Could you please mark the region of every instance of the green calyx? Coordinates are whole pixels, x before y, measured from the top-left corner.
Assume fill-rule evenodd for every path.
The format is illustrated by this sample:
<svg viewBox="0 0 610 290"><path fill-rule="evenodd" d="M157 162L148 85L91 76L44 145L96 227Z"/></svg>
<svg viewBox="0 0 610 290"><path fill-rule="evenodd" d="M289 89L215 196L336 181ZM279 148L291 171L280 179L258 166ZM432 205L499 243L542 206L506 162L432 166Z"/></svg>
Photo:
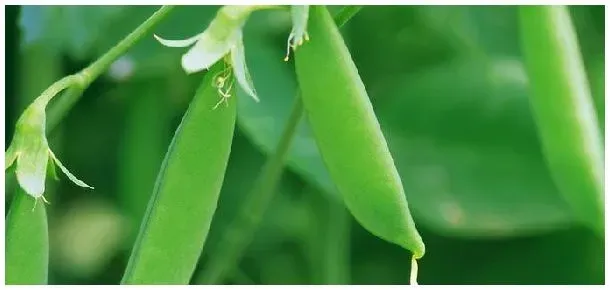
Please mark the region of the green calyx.
<svg viewBox="0 0 610 290"><path fill-rule="evenodd" d="M18 120L15 128L15 132L11 143L5 154L5 171L16 162L16 174L19 185L27 194L32 196L37 199L41 198L46 202L43 196L45 189L45 181L47 174L47 170L50 170L51 176L55 174L54 166L56 164L69 179L77 185L82 187L93 188L77 178L62 164L49 147L45 133L46 117L45 109L48 102L54 95L50 95L44 93L40 97L35 100L31 105L27 107Z"/></svg>

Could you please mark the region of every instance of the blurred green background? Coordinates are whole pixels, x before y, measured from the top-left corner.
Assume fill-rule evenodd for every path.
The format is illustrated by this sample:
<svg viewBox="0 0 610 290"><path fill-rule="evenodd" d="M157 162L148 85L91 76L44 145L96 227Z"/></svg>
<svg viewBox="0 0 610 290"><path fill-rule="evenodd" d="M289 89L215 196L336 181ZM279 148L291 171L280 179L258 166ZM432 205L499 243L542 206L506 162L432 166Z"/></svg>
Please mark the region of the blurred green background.
<svg viewBox="0 0 610 290"><path fill-rule="evenodd" d="M367 6L341 30L376 110L403 181L410 206L428 251L420 263L420 284L604 284L604 241L574 221L551 180L543 158L528 103L528 81L521 59L515 6ZM50 146L69 169L97 189L88 192L66 181L48 181L51 284L118 284L121 278L162 159L173 134L203 74L187 75L180 69L180 55L186 50L163 47L150 36L136 45L92 85L49 138ZM408 284L411 253L370 235L346 213L325 170L306 123L302 122L292 147L286 172L263 222L237 269L224 284L317 284L330 282L355 284ZM12 138L15 122L28 103L61 76L80 70L101 55L157 9L151 6L6 6L6 147ZM289 14L281 11L254 12L245 29L246 58L262 103L256 104L248 96L238 93L238 125L219 205L202 258L202 266L218 244L218 237L250 189L268 153L274 149L289 114L296 87L293 62L282 62L290 23ZM595 100L602 129L604 117L604 6L576 6L570 7ZM178 7L154 32L169 39L187 38L205 29L218 8L214 6ZM6 173L7 210L16 185L14 175Z"/></svg>

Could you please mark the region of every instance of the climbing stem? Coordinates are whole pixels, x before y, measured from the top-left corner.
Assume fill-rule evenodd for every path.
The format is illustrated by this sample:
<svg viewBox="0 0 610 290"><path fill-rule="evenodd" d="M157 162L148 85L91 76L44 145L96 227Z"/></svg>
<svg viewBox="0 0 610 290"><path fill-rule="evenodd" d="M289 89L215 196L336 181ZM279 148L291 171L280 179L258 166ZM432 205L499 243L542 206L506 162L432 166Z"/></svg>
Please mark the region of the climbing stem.
<svg viewBox="0 0 610 290"><path fill-rule="evenodd" d="M223 233L221 247L211 255L208 265L196 280L196 284L215 284L221 282L233 269L234 265L239 259L244 250L248 245L261 220L264 213L273 196L275 188L279 181L283 170L283 165L290 148L291 143L300 120L303 114L303 106L300 97L297 97L281 138L274 153L270 156L265 164L259 177L245 199L237 217L230 225L227 231Z"/></svg>
<svg viewBox="0 0 610 290"><path fill-rule="evenodd" d="M67 91L56 105L50 112L49 117L49 131L53 130L56 126L66 114L76 103L90 84L109 68L109 66L138 42L150 33L154 27L162 21L175 7L173 6L163 6L152 15L138 27L116 45L95 61L88 66L77 73L63 78L51 86L45 92L58 85L58 83L62 82L62 89L67 88Z"/></svg>

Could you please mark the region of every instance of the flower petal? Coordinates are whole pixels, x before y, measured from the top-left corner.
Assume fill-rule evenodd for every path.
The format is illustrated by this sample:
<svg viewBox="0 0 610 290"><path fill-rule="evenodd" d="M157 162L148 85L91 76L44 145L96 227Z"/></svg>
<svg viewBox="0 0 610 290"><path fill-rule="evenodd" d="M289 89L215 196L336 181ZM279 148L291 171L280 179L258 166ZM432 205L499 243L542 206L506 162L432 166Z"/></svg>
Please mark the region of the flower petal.
<svg viewBox="0 0 610 290"><path fill-rule="evenodd" d="M196 42L201 36L201 34L198 34L190 38L182 40L172 40L164 39L160 37L155 34L156 35L153 35L157 41L158 41L163 45L169 47L186 47L190 46Z"/></svg>
<svg viewBox="0 0 610 290"><path fill-rule="evenodd" d="M292 42L293 47L297 48L296 47L303 44L304 40L308 40L309 38L307 32L306 32L309 13L309 5L292 5L291 8L291 12L293 28L292 27L291 35L293 35Z"/></svg>
<svg viewBox="0 0 610 290"><path fill-rule="evenodd" d="M68 170L60 161L49 148L48 151L50 155L58 166L59 166L63 173L74 183L79 186L94 189L94 188L88 185L82 181L77 178L71 173Z"/></svg>
<svg viewBox="0 0 610 290"><path fill-rule="evenodd" d="M17 161L17 165L16 174L18 182L26 193L36 198L40 197L44 193L45 187L45 182L48 159L48 146L46 140L42 139L32 140L27 144L27 148L24 148Z"/></svg>
<svg viewBox="0 0 610 290"><path fill-rule="evenodd" d="M214 64L230 51L231 45L231 38L223 39L216 38L208 28L201 36L199 40L182 58L182 67L189 74L201 71L208 68Z"/></svg>
<svg viewBox="0 0 610 290"><path fill-rule="evenodd" d="M238 83L245 92L252 97L258 102L259 100L256 94L251 77L247 68L245 53L242 36L241 32L235 37L237 38L235 43L231 50L231 65Z"/></svg>

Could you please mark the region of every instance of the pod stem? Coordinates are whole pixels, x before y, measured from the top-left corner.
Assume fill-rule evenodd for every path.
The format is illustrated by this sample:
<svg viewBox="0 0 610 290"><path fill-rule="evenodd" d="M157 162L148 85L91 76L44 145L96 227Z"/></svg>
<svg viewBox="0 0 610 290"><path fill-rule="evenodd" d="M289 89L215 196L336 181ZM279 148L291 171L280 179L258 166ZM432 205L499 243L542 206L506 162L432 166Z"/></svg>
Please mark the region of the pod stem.
<svg viewBox="0 0 610 290"><path fill-rule="evenodd" d="M324 227L322 234L326 236L323 239L323 252L321 268L323 269L322 276L322 282L326 285L338 285L350 283L350 259L349 255L350 249L350 225L351 217L343 204L339 202L326 197L327 208L328 224Z"/></svg>
<svg viewBox="0 0 610 290"><path fill-rule="evenodd" d="M50 112L49 116L48 125L49 131L53 130L56 126L76 103L90 84L109 68L109 66L138 42L150 33L154 27L162 21L175 7L166 5L159 9L138 27L116 45L95 61L88 66L77 73L66 77L56 83L65 82L67 77L70 83L61 83L68 89L63 96ZM50 88L57 85L53 84Z"/></svg>
<svg viewBox="0 0 610 290"><path fill-rule="evenodd" d="M307 205L308 215L307 229L303 235L303 251L309 259L309 265L312 285L350 285L350 259L349 254L351 250L350 231L351 216L342 202L328 197L316 187L308 185L304 191L304 198L303 203Z"/></svg>
<svg viewBox="0 0 610 290"><path fill-rule="evenodd" d="M410 282L411 285L418 285L417 281L418 269L417 259L413 255L411 262Z"/></svg>

